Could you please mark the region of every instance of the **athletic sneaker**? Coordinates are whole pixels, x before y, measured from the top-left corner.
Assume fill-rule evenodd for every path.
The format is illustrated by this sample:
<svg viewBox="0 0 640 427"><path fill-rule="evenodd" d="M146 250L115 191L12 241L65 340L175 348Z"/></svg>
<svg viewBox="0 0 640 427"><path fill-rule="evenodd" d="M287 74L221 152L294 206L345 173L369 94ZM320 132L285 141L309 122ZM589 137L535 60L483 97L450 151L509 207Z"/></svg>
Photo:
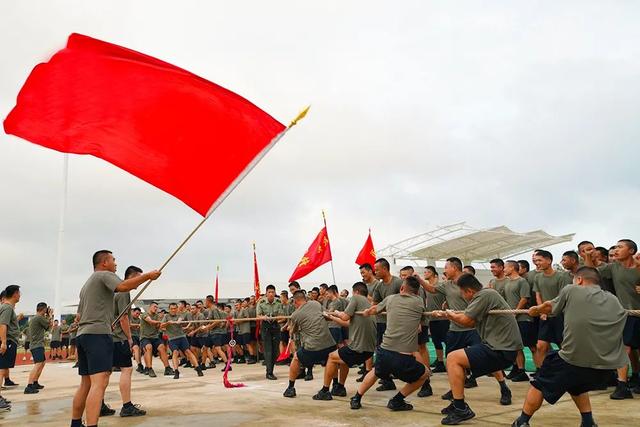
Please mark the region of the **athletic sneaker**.
<svg viewBox="0 0 640 427"><path fill-rule="evenodd" d="M198 365L195 369L196 372L199 377L202 377L204 375L201 368Z"/></svg>
<svg viewBox="0 0 640 427"><path fill-rule="evenodd" d="M441 398L443 400L448 400L452 401L453 399L452 391L450 389L449 391L442 395Z"/></svg>
<svg viewBox="0 0 640 427"><path fill-rule="evenodd" d="M146 415L146 411L141 409L139 404L131 404L127 406L123 406L120 411L120 417L131 417L142 416Z"/></svg>
<svg viewBox="0 0 640 427"><path fill-rule="evenodd" d="M179 379L179 371L180 370L176 369L172 372L174 373L173 378L174 379Z"/></svg>
<svg viewBox="0 0 640 427"><path fill-rule="evenodd" d="M515 366L513 366L510 372L504 377L507 379L511 380L515 375L519 373L520 369Z"/></svg>
<svg viewBox="0 0 640 427"><path fill-rule="evenodd" d="M225 365L221 370L221 372L224 372L226 369L226 363ZM228 371L232 371L233 369L231 365L230 363Z"/></svg>
<svg viewBox="0 0 640 427"><path fill-rule="evenodd" d="M473 377L467 377L464 384L464 388L473 388L478 387L478 385L476 379Z"/></svg>
<svg viewBox="0 0 640 427"><path fill-rule="evenodd" d="M611 399L616 400L631 399L634 397L628 387L627 383L618 381L618 383L615 390L610 396Z"/></svg>
<svg viewBox="0 0 640 427"><path fill-rule="evenodd" d="M213 361L210 362L208 367L214 369L212 368L216 368L216 363Z"/></svg>
<svg viewBox="0 0 640 427"><path fill-rule="evenodd" d="M157 376L153 368L148 368L147 371L147 375L152 378L158 377ZM166 374L166 369L165 372Z"/></svg>
<svg viewBox="0 0 640 427"><path fill-rule="evenodd" d="M313 400L319 400L328 401L333 400L332 393L328 391L324 391L321 389L318 393L313 396L312 397Z"/></svg>
<svg viewBox="0 0 640 427"><path fill-rule="evenodd" d="M4 386L9 387L14 387L20 385L7 378L6 378L4 382Z"/></svg>
<svg viewBox="0 0 640 427"><path fill-rule="evenodd" d="M431 386L430 381L425 381L417 395L419 397L427 397L433 395L432 387Z"/></svg>
<svg viewBox="0 0 640 427"><path fill-rule="evenodd" d="M140 373L144 373L144 369L142 365L143 364L138 364L136 370L136 372Z"/></svg>
<svg viewBox="0 0 640 427"><path fill-rule="evenodd" d="M452 401L449 405L441 410L441 414L446 415L454 411L455 407L454 403Z"/></svg>
<svg viewBox="0 0 640 427"><path fill-rule="evenodd" d="M406 411L413 410L413 406L405 401L404 399L400 400L396 399L390 399L387 405L387 408L391 409L393 411Z"/></svg>
<svg viewBox="0 0 640 427"><path fill-rule="evenodd" d="M365 371L360 377L356 379L356 382L363 382L364 379L368 373L368 371Z"/></svg>
<svg viewBox="0 0 640 427"><path fill-rule="evenodd" d="M502 405L511 405L512 401L512 395L511 390L507 389L505 390L501 390L501 394L500 403Z"/></svg>
<svg viewBox="0 0 640 427"><path fill-rule="evenodd" d="M593 424L587 425L583 423L581 423L580 427L598 427L598 426L595 422L591 423Z"/></svg>
<svg viewBox="0 0 640 427"><path fill-rule="evenodd" d="M1 396L0 397L0 403L5 403L10 405L11 403L11 401Z"/></svg>
<svg viewBox="0 0 640 427"><path fill-rule="evenodd" d="M35 381L33 384L33 386L39 390L46 388L42 385L37 382L39 381Z"/></svg>
<svg viewBox="0 0 640 427"><path fill-rule="evenodd" d="M434 366L432 370L432 373L442 373L446 372L446 367L443 361L436 361Z"/></svg>
<svg viewBox="0 0 640 427"><path fill-rule="evenodd" d="M513 382L528 382L530 379L528 375L524 370L520 370L520 371L509 379Z"/></svg>
<svg viewBox="0 0 640 427"><path fill-rule="evenodd" d="M39 393L39 389L38 389L31 384L29 384L25 387L24 392L24 394L34 394Z"/></svg>
<svg viewBox="0 0 640 427"><path fill-rule="evenodd" d="M347 395L347 391L344 385L338 384L336 384L332 389L330 393L331 395L341 397L346 397Z"/></svg>
<svg viewBox="0 0 640 427"><path fill-rule="evenodd" d="M174 371L171 367L167 366L166 368L165 366L164 375L166 376L170 376L174 375Z"/></svg>
<svg viewBox="0 0 640 427"><path fill-rule="evenodd" d="M296 378L297 379L304 379L305 377L305 371L303 370L301 370Z"/></svg>
<svg viewBox="0 0 640 427"><path fill-rule="evenodd" d="M528 423L524 423L518 424L518 420L517 419L512 423L511 427L530 427L530 424Z"/></svg>
<svg viewBox="0 0 640 427"><path fill-rule="evenodd" d="M639 385L635 387L634 387L632 391L632 392L636 394L640 394L640 385Z"/></svg>
<svg viewBox="0 0 640 427"><path fill-rule="evenodd" d="M113 414L117 411L111 408L103 402L101 408L100 413L100 417L115 415Z"/></svg>
<svg viewBox="0 0 640 427"><path fill-rule="evenodd" d="M475 414L465 402L465 408L463 409L454 408L448 413L446 417L441 420L441 424L446 425L455 425L459 424L464 421L468 420L476 416Z"/></svg>
<svg viewBox="0 0 640 427"><path fill-rule="evenodd" d="M304 380L307 381L312 381L313 379L313 374L310 372L309 372L304 376Z"/></svg>
<svg viewBox="0 0 640 427"><path fill-rule="evenodd" d="M283 396L285 397L292 398L296 397L296 391L294 387L289 387L284 391Z"/></svg>
<svg viewBox="0 0 640 427"><path fill-rule="evenodd" d="M0 402L0 412L6 412L11 410L11 405L9 404L4 402Z"/></svg>
<svg viewBox="0 0 640 427"><path fill-rule="evenodd" d="M361 409L362 405L361 404L361 399L356 396L353 396L350 400L350 408L354 410Z"/></svg>
<svg viewBox="0 0 640 427"><path fill-rule="evenodd" d="M393 380L382 380L381 385L376 388L377 391L381 391L396 390L396 386Z"/></svg>

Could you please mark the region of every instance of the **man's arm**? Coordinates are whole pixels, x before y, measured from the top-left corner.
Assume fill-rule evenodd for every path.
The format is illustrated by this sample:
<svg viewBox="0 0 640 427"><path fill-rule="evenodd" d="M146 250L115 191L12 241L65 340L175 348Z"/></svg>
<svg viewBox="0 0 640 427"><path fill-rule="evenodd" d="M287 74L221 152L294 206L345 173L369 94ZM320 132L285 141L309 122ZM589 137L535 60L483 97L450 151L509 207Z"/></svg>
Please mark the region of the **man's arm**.
<svg viewBox="0 0 640 427"><path fill-rule="evenodd" d="M547 301L543 303L529 308L529 313L528 311L529 316L534 317L551 314L550 313L552 312L553 306L551 301Z"/></svg>
<svg viewBox="0 0 640 427"><path fill-rule="evenodd" d="M476 323L475 319L468 316L463 313L457 313L451 310L447 310L443 312L445 313L445 317L454 322L464 327L474 328Z"/></svg>
<svg viewBox="0 0 640 427"><path fill-rule="evenodd" d="M148 272L144 273L139 276L132 278L124 280L118 284L118 285L115 289L116 292L128 292L136 288L142 284L150 280L155 280L161 276L161 272L157 270L153 270Z"/></svg>
<svg viewBox="0 0 640 427"><path fill-rule="evenodd" d="M127 315L123 316L121 316L119 320L120 325L129 343L132 343L132 339L130 326L129 319Z"/></svg>
<svg viewBox="0 0 640 427"><path fill-rule="evenodd" d="M337 324L343 327L348 327L350 323L348 320L343 320L343 319L341 315L348 317L350 317L344 313L338 312L328 312L326 314L330 321L333 321Z"/></svg>
<svg viewBox="0 0 640 427"><path fill-rule="evenodd" d="M521 309L525 308L528 302L528 299L524 297L521 297L516 307L516 309Z"/></svg>
<svg viewBox="0 0 640 427"><path fill-rule="evenodd" d="M3 324L0 324L0 339L2 342L0 345L0 354L4 354L6 352L7 348L7 325Z"/></svg>
<svg viewBox="0 0 640 427"><path fill-rule="evenodd" d="M433 294L437 293L436 286L431 285L429 282L424 280L418 273L414 273L414 277L418 280L423 289L428 292Z"/></svg>

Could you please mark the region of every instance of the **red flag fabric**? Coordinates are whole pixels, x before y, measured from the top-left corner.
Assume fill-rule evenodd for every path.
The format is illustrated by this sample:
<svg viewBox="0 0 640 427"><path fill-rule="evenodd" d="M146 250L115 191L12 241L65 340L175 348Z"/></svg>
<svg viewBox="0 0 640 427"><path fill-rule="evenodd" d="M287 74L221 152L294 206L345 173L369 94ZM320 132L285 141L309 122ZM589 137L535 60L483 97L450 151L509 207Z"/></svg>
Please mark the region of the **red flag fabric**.
<svg viewBox="0 0 640 427"><path fill-rule="evenodd" d="M357 265L370 264L372 268L375 264L376 258L376 254L372 240L371 233L369 230L369 234L367 238L363 247L359 253L355 261Z"/></svg>
<svg viewBox="0 0 640 427"><path fill-rule="evenodd" d="M218 270L216 273L215 290L215 303L218 304L218 289L219 285L218 274Z"/></svg>
<svg viewBox="0 0 640 427"><path fill-rule="evenodd" d="M275 137L286 128L269 115L241 96L176 66L126 48L78 34L71 34L65 48L57 52L50 60L35 67L19 93L16 105L4 122L4 132L64 153L87 154L103 159L176 197L203 216L226 197L228 193L275 142Z"/></svg>
<svg viewBox="0 0 640 427"><path fill-rule="evenodd" d="M255 248L255 245L254 248L253 256L254 260L254 291L256 302L260 297L261 293L260 288L260 284L258 268L257 259Z"/></svg>
<svg viewBox="0 0 640 427"><path fill-rule="evenodd" d="M289 340L286 347L285 348L282 353L280 353L276 360L276 362L281 362L286 360L290 358L291 357L291 353L290 349L291 345L291 340Z"/></svg>
<svg viewBox="0 0 640 427"><path fill-rule="evenodd" d="M298 264L295 270L289 280L289 282L293 281L305 276L314 270L332 259L329 240L326 225L318 234L313 242L310 246L307 251Z"/></svg>

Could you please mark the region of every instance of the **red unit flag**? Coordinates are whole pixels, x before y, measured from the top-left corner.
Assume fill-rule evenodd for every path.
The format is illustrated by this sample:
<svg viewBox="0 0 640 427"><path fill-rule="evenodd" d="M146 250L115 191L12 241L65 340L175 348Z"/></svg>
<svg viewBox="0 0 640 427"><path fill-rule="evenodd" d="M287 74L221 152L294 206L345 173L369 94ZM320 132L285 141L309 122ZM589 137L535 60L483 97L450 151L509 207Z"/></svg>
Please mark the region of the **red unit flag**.
<svg viewBox="0 0 640 427"><path fill-rule="evenodd" d="M363 247L359 253L355 261L357 265L370 264L373 269L376 259L376 252L373 244L371 235L371 231L369 229L369 234L367 238Z"/></svg>
<svg viewBox="0 0 640 427"><path fill-rule="evenodd" d="M289 280L289 282L293 281L305 276L322 265L332 260L329 238L326 225L319 233L298 264L295 270Z"/></svg>

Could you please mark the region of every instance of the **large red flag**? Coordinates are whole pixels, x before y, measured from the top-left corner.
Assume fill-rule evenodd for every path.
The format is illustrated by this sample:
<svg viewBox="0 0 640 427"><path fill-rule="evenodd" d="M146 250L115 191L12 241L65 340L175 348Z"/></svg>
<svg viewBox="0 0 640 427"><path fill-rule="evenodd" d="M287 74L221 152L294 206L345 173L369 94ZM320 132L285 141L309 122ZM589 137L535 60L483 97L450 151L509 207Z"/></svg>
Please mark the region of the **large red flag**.
<svg viewBox="0 0 640 427"><path fill-rule="evenodd" d="M289 282L293 281L305 276L314 270L332 259L329 239L326 226L319 232L319 233L308 249L304 256L303 256L289 280Z"/></svg>
<svg viewBox="0 0 640 427"><path fill-rule="evenodd" d="M359 253L355 261L359 265L368 264L373 267L375 263L376 259L376 254L372 240L370 229L368 236L363 247Z"/></svg>
<svg viewBox="0 0 640 427"><path fill-rule="evenodd" d="M176 66L132 50L78 34L71 34L65 48L54 54L50 60L35 67L18 95L17 104L3 123L5 132L61 152L92 155L105 160L178 198L203 216L223 200L239 181L271 147L285 127L269 115L241 96Z"/></svg>

